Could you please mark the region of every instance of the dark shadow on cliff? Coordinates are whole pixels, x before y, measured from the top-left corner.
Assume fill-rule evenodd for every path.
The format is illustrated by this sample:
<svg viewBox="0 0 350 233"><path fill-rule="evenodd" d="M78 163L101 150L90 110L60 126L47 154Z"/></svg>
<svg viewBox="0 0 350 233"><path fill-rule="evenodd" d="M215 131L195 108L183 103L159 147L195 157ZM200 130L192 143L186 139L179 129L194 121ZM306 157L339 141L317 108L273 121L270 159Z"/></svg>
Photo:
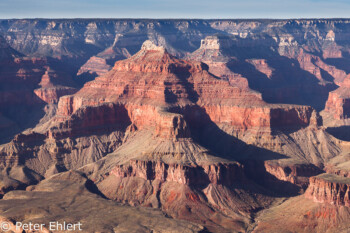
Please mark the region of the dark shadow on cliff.
<svg viewBox="0 0 350 233"><path fill-rule="evenodd" d="M188 80L192 74L191 73L189 69L190 69L190 67L180 68L178 68L174 66L169 68L174 69L174 73L181 82L182 85L188 95L188 97L186 97L194 103L198 101L198 97L199 97L198 93L194 90L194 84L188 81ZM171 100L175 103L177 99L175 94L172 93L173 97L169 100ZM204 69L208 69L207 65Z"/></svg>
<svg viewBox="0 0 350 233"><path fill-rule="evenodd" d="M0 113L1 111L2 115L7 118L14 123L9 126L9 127L3 130L0 135L0 144L6 143L12 140L14 136L29 128L34 128L45 115L44 107L46 103L45 103L38 98L36 99L39 103L35 105L25 105L27 104L13 105L9 104L7 106L0 108Z"/></svg>
<svg viewBox="0 0 350 233"><path fill-rule="evenodd" d="M330 127L326 129L327 132L336 138L345 141L349 141L350 143L350 126L342 126L340 127Z"/></svg>
<svg viewBox="0 0 350 233"><path fill-rule="evenodd" d="M76 77L76 82L81 86L82 86L86 83L92 81L97 77L99 76L94 72L95 73L89 73L85 72L87 73L83 73Z"/></svg>
<svg viewBox="0 0 350 233"><path fill-rule="evenodd" d="M280 103L289 104L308 105L313 107L319 111L323 109L328 98L328 93L336 89L336 85L332 83L325 85L320 85L318 79L307 71L303 70L299 67L298 61L277 55L273 58L266 59L269 66L274 70L270 79L264 74L260 72L250 63L243 61L233 61L227 64L228 66L233 72L238 73L248 79L249 87L262 93L263 100L269 103ZM332 82L330 75L325 75L325 72L322 72L326 80Z"/></svg>
<svg viewBox="0 0 350 233"><path fill-rule="evenodd" d="M240 74L248 80L249 86L252 89L262 93L263 100L269 103L278 103L289 104L308 105L313 107L319 111L323 109L328 98L328 93L338 88L333 82L333 78L326 72L321 69L321 74L323 79L330 83L324 85L320 84L318 79L310 73L300 68L299 61L282 56L277 52L279 48L276 42L268 35L261 35L260 37L243 39L241 38L233 40L235 44L232 48L230 55L236 58L227 63L227 66L232 72ZM250 59L264 59L269 67L273 70L271 77L259 71L254 65L249 62Z"/></svg>
<svg viewBox="0 0 350 233"><path fill-rule="evenodd" d="M235 137L225 132L212 122L205 110L198 106L194 106L186 109L181 109L175 108L170 111L180 113L185 116L186 121L190 127L191 135L192 139L197 143L208 149L213 155L232 161L237 161L241 163L246 167L245 170L247 177L266 189L266 193L261 194L278 197L299 195L300 187L291 183L279 180L266 171L264 164L265 161L270 160L275 160L288 158L287 156L262 148L251 145L249 145Z"/></svg>
<svg viewBox="0 0 350 233"><path fill-rule="evenodd" d="M341 58L329 58L325 59L325 62L330 65L334 66L338 69L344 70L346 73L350 73L350 65L349 67L350 61L350 53L343 51L342 53L343 57Z"/></svg>

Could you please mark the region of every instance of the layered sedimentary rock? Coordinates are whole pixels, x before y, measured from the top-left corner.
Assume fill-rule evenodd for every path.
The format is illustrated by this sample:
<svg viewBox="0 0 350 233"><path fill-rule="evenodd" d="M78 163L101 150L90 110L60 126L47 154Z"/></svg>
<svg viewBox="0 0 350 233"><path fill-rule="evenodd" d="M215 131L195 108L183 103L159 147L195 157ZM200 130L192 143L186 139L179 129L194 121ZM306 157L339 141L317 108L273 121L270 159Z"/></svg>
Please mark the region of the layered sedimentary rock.
<svg viewBox="0 0 350 233"><path fill-rule="evenodd" d="M348 151L347 143L333 137L322 126L322 120L313 107L322 110L329 92L347 78L348 29L346 20L255 20L251 21L231 20L37 20L8 20L0 24L1 32L8 43L23 53L56 57L56 60L33 58L19 58L3 63L9 73L15 73L8 84L2 83L7 91L0 100L4 106L11 101L24 105L45 107L45 116L36 118L35 127L13 137L11 142L0 146L1 194L7 199L32 196L24 201L32 204L30 208L41 213L50 209L51 217L70 216L72 209L68 203L64 211L52 212L48 203L53 199L57 201L54 205L63 206L60 197L66 195L69 202L81 201L94 204L95 197L85 198L93 193L130 205L159 208L169 216L197 222L214 232L251 231L323 231L328 227L334 232L340 231L343 219L349 218L343 195L347 188L335 179L331 185L308 178L323 173L322 169L348 177L346 161L331 168L332 162ZM14 189L21 189L72 169L79 171L84 182L73 175L63 178L72 182L62 182L62 192L55 190L42 196L39 192L57 184L51 180L43 181L36 187L29 187L27 192L8 192ZM0 206L4 211L13 208L5 217L17 216L21 221L32 215L15 203L2 200ZM69 82L77 72L82 76L91 72L100 75L77 92ZM96 231L116 231L113 221L120 222L112 217L103 226L93 221L88 227ZM284 201L291 196L303 193L310 184L311 193L324 203L315 202L302 196ZM99 202L96 208L106 210L111 217L119 213L118 209ZM0 128L7 130L13 119L3 113L0 117ZM82 199L70 199L76 196L74 182L90 188L76 187L84 193ZM161 231L165 229L143 224L143 229ZM14 84L21 86L23 90L8 94ZM51 66L52 61L65 63L68 72L57 65ZM88 220L85 209L81 209L79 219ZM291 224L286 224L282 212L288 216ZM141 51L137 52L145 39L151 40L143 44ZM136 231L142 231L135 222ZM12 59L18 55L9 53ZM180 231L188 230L180 225ZM27 26L34 29L28 33ZM178 59L174 54L187 59ZM278 203L282 196L284 203Z"/></svg>
<svg viewBox="0 0 350 233"><path fill-rule="evenodd" d="M210 162L207 159L207 164L195 165L187 165L176 163L166 163L159 161L131 160L124 164L115 166L103 179L97 177L96 183L99 189L106 196L111 199L137 206L150 206L161 209L171 216L177 218L205 224L212 231L223 230L221 231L240 230L245 229L250 220L249 214L270 202L269 198L259 195L254 199L248 196L249 190L260 190L257 186L245 177L242 165L234 162ZM112 160L111 156L107 156L103 164L97 165L103 169ZM91 168L86 167L81 170L85 172L89 171ZM141 158L147 158L145 153ZM185 157L186 151L183 151L184 155ZM165 153L162 157L166 157Z"/></svg>
<svg viewBox="0 0 350 233"><path fill-rule="evenodd" d="M339 83L347 75L346 60L346 55L349 45L346 36L349 32L347 20L328 20L324 19L312 20L253 20L248 22L244 20L214 20L210 21L200 20L105 20L89 20L4 20L1 26L4 39L14 48L26 55L50 56L61 59L68 66L74 66L76 75L78 69L85 64L91 58L111 66L118 60L126 58L136 53L144 40L148 39L159 45L165 46L171 54L184 57L196 50L205 36L209 36L207 42L203 41L203 48L209 52L205 55L215 60L216 52L211 53L208 46L217 47L224 46L228 52L246 65L250 64L247 60L259 58L266 61L270 69L276 71L271 77L266 80L262 77L260 85L253 77L259 77L258 73L247 74L241 70L242 64L238 64L234 73L247 78L250 83L250 87L261 92L265 100L275 103L288 103L310 105L319 110L323 109L329 92L334 89L333 82ZM225 43L209 42L210 37L215 38L214 34L218 34ZM81 83L96 76L88 74L87 79L81 78ZM226 40L227 35L233 35L234 41ZM219 73L228 73L222 71L217 62L217 69ZM292 95L297 92L297 97ZM314 80L315 76L319 81Z"/></svg>
<svg viewBox="0 0 350 233"><path fill-rule="evenodd" d="M342 177L337 175L331 174L321 174L321 175L310 178L310 184L308 188L305 193L305 197L313 200L316 202L333 204L334 205L341 205L349 207L350 205L349 191L350 179Z"/></svg>
<svg viewBox="0 0 350 233"><path fill-rule="evenodd" d="M250 92L233 85L229 82L211 75L204 63L197 63L180 60L168 54L164 48L156 46L149 41L144 43L142 50L129 59L117 62L112 70L106 75L86 84L77 94L61 98L59 103L58 114L62 116L68 116L75 113L81 106L97 106L105 102L124 103L132 123L141 128L145 125L155 125L156 121L150 119L150 112L155 116L164 114L159 108L175 105L179 105L180 111L173 107L173 111L178 111L185 115L185 119L191 119L190 112L182 109L190 108L193 104L197 104L204 111L197 111L197 114L207 115L214 123L225 123L244 130L251 128L305 127L311 124L317 125L317 122L312 122L313 109L309 107L268 105L263 102L254 92Z"/></svg>

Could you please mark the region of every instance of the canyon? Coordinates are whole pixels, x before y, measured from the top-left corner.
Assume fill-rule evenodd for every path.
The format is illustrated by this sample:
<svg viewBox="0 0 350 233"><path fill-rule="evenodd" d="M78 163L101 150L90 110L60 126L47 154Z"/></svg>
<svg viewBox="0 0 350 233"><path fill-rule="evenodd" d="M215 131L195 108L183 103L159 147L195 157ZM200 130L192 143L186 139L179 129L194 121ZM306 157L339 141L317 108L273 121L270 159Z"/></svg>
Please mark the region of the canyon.
<svg viewBox="0 0 350 233"><path fill-rule="evenodd" d="M46 223L53 219L83 222L84 232L343 232L349 229L350 209L349 189L350 113L349 39L350 21L346 19L268 20L164 20L142 19L12 19L0 21L0 220L13 224L17 221Z"/></svg>

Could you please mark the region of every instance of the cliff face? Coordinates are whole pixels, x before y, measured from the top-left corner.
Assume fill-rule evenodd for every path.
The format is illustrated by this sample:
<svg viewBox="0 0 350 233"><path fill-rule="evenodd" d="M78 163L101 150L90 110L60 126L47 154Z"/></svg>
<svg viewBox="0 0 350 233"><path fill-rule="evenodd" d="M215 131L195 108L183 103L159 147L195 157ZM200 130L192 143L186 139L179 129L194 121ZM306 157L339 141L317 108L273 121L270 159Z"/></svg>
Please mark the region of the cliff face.
<svg viewBox="0 0 350 233"><path fill-rule="evenodd" d="M305 127L312 124L317 125L317 121L312 119L314 110L309 107L269 105L263 102L259 96L245 88L241 88L223 79L218 78L210 74L206 65L199 62L190 62L178 59L167 53L165 49L147 41L139 52L130 58L116 63L113 69L106 75L99 77L95 80L86 84L76 95L62 97L58 105L58 116L68 117L84 106L92 106L96 107L105 102L111 102L124 104L131 122L139 128L155 125L159 122L164 122L164 116L170 113L163 113L170 105L173 113L184 114L185 119L192 119L191 107L197 105L203 111L196 111L205 118L206 114L210 120L218 124L228 124L240 130L245 130L253 128L292 128ZM155 120L150 119L150 115Z"/></svg>
<svg viewBox="0 0 350 233"><path fill-rule="evenodd" d="M112 68L111 66L107 64L105 59L93 56L80 68L77 74L78 76L83 74L85 73L94 74L98 76L104 75L105 74Z"/></svg>
<svg viewBox="0 0 350 233"><path fill-rule="evenodd" d="M326 112L332 115L334 119L339 120L348 119L350 115L350 90L349 92L350 84L350 79L346 78L341 84L340 82L340 87L334 91L330 92L329 95L328 99L326 104L325 111Z"/></svg>
<svg viewBox="0 0 350 233"><path fill-rule="evenodd" d="M296 210L289 200L266 220L260 231L267 232L275 229L270 222L287 209L293 206L293 211L287 213L307 220L303 223L290 219L295 229L314 230L323 215L319 202L334 204L327 207L327 218L346 216L341 210L349 205L347 181L320 175L327 162L348 151L348 144L331 136L322 124L318 111L323 109L329 94L326 110L336 118L347 118L348 61L350 23L346 20L105 20L2 20L0 43L0 135L11 128L15 129L8 143L0 146L0 196L14 189L22 189L43 179L62 175L68 180L80 182L81 178L69 174L72 169L88 178L89 190L113 200L133 205L158 208L173 217L199 222L213 232L252 231L260 222L255 220L257 211L274 206L275 197L289 197L307 190L305 196L318 202L302 198L296 203L313 205L312 211ZM38 114L30 124L16 128L16 123L30 119L28 112ZM43 181L36 191L48 189L56 182ZM22 195L31 195L26 202L31 203L35 187L31 187ZM347 170L339 169L335 174L348 176ZM67 196L77 195L67 187ZM279 227L284 226L285 219L278 221ZM44 203L34 202L33 208ZM58 196L50 192L49 198ZM80 90L78 84L86 83ZM73 184L63 182L62 186Z"/></svg>
<svg viewBox="0 0 350 233"><path fill-rule="evenodd" d="M310 178L310 184L308 188L305 193L305 197L313 200L316 202L333 204L334 205L341 205L349 207L350 206L349 189L350 179L331 174L323 174L318 176Z"/></svg>
<svg viewBox="0 0 350 233"><path fill-rule="evenodd" d="M239 222L246 224L249 219L247 212L252 211L258 206L260 195L255 201L246 195L241 185L245 184L245 187L250 187L252 183L245 178L241 165L237 163L230 163L226 164L220 163L196 166L189 166L177 164L166 164L162 162L143 161L131 160L128 164L116 166L103 181L98 184L99 188L108 198L133 205L149 206L156 207L161 209L171 216L182 219L198 222L208 221L213 222L206 225L210 229L218 229L215 224L223 225L227 229L244 229L244 225L239 226ZM232 225L230 226L223 223L228 219L225 215L230 216ZM222 220L213 217L213 212L219 215ZM240 197L235 194L240 192ZM241 201L246 198L244 203Z"/></svg>
<svg viewBox="0 0 350 233"><path fill-rule="evenodd" d="M238 163L228 164L213 164L194 167L177 164L166 164L159 161L156 162L152 161L141 161L131 160L129 165L127 166L122 165L115 168L111 171L111 174L119 178L134 177L138 177L147 180L157 180L161 182L175 182L180 184L196 186L207 185L209 183L217 185L219 184L227 186L231 186L237 182L244 182L245 179L242 166Z"/></svg>

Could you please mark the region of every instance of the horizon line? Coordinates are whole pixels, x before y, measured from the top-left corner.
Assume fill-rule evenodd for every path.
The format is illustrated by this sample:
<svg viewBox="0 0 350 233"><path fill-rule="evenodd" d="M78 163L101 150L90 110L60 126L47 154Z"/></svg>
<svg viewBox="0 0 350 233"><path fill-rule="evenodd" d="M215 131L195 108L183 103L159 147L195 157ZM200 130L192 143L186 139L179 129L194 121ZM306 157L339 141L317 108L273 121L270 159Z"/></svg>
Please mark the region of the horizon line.
<svg viewBox="0 0 350 233"><path fill-rule="evenodd" d="M143 18L133 17L135 18L129 17L118 17L120 18L109 17L103 18L105 17L75 17L77 18L71 17L73 18L67 17L58 18L54 17L53 18L39 17L27 17L25 18L0 18L0 20L350 20L350 17L314 17L306 18L308 17L292 18L252 18L254 17L250 18L249 17L245 18L187 18L183 17L175 18Z"/></svg>

